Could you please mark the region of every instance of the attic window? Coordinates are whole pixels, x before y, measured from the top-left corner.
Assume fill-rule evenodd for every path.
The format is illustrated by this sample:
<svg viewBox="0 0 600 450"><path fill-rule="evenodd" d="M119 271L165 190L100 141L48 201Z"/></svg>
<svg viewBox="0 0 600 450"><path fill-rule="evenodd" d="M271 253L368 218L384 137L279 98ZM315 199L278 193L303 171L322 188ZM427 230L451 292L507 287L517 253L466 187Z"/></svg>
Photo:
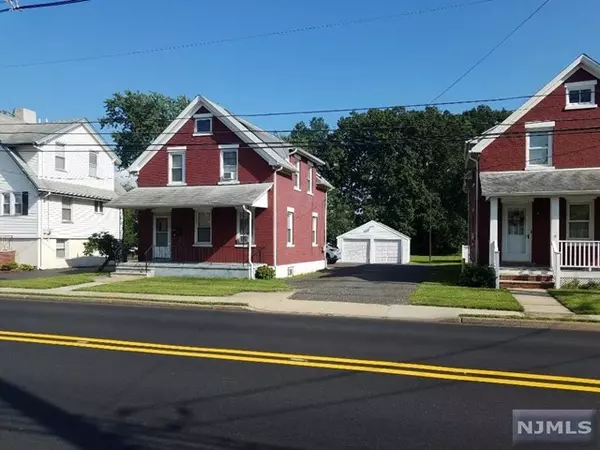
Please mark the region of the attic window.
<svg viewBox="0 0 600 450"><path fill-rule="evenodd" d="M566 105L565 109L580 109L593 108L597 107L595 93L597 81L595 80L588 81L585 81L565 84L566 94Z"/></svg>
<svg viewBox="0 0 600 450"><path fill-rule="evenodd" d="M212 134L212 114L198 114L194 115L195 123L194 136L206 136Z"/></svg>

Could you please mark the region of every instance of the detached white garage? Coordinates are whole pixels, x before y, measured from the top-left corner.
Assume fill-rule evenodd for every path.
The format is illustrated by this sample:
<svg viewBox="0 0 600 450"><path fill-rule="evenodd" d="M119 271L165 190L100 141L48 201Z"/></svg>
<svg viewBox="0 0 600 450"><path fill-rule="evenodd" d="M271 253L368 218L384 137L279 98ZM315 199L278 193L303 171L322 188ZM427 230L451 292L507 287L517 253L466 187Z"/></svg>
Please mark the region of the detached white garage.
<svg viewBox="0 0 600 450"><path fill-rule="evenodd" d="M385 225L375 221L370 221L337 237L337 245L341 252L341 262L359 263L368 264L408 264L410 261L410 238L407 236Z"/></svg>

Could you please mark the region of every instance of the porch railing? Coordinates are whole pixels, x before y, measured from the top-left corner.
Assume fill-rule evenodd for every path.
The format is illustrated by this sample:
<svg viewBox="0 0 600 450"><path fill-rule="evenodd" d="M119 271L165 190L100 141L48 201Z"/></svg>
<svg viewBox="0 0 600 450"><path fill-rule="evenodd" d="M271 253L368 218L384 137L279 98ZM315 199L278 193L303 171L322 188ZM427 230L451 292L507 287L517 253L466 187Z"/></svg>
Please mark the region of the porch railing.
<svg viewBox="0 0 600 450"><path fill-rule="evenodd" d="M248 246L199 247L184 245L174 245L176 246L164 247L150 246L144 253L144 258L146 265L150 262L161 262L199 263L220 264L225 263L248 264ZM252 263L262 263L264 255L264 247L255 245L252 249Z"/></svg>
<svg viewBox="0 0 600 450"><path fill-rule="evenodd" d="M596 268L600 269L600 241L567 240L559 241L560 265L563 268L586 269L591 270Z"/></svg>

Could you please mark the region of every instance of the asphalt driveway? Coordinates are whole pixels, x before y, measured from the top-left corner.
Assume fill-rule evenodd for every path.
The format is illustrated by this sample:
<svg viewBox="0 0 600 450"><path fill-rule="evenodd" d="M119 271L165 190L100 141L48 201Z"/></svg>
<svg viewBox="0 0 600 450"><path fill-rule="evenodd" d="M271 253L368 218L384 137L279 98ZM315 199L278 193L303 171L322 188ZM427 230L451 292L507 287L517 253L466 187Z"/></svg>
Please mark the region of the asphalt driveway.
<svg viewBox="0 0 600 450"><path fill-rule="evenodd" d="M416 288L417 284L426 280L432 268L425 266L414 265L350 264L337 263L326 270L317 273L290 279L289 283L298 291L290 298L298 300L313 300L366 303L393 305L398 304L409 304L408 296Z"/></svg>

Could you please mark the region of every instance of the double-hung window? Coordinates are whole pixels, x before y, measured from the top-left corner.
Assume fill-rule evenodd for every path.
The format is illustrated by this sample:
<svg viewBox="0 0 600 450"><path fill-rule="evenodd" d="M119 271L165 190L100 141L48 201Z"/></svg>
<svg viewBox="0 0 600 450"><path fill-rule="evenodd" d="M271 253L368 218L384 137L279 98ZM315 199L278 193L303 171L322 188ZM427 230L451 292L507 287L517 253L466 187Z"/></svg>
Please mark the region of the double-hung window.
<svg viewBox="0 0 600 450"><path fill-rule="evenodd" d="M288 207L287 210L287 246L289 247L293 247L294 245L294 208Z"/></svg>
<svg viewBox="0 0 600 450"><path fill-rule="evenodd" d="M66 242L68 242L64 239L57 239L56 242L56 257L58 258L62 258L62 259L66 258Z"/></svg>
<svg viewBox="0 0 600 450"><path fill-rule="evenodd" d="M195 244L201 246L208 246L212 245L212 213L209 209L209 211L196 211L196 233Z"/></svg>
<svg viewBox="0 0 600 450"><path fill-rule="evenodd" d="M185 157L186 153L186 147L173 147L168 149L169 163L169 185L181 185L186 183L186 174L185 165L186 161Z"/></svg>
<svg viewBox="0 0 600 450"><path fill-rule="evenodd" d="M239 146L236 144L219 145L220 153L220 182L225 183L238 183L238 150Z"/></svg>
<svg viewBox="0 0 600 450"><path fill-rule="evenodd" d="M318 213L313 213L312 216L311 228L312 246L317 248L318 244Z"/></svg>
<svg viewBox="0 0 600 450"><path fill-rule="evenodd" d="M553 132L554 122L536 122L525 124L526 132L526 168L532 169L541 168L551 168L553 156Z"/></svg>
<svg viewBox="0 0 600 450"><path fill-rule="evenodd" d="M94 201L94 212L98 214L103 214L103 207L104 203L101 201Z"/></svg>
<svg viewBox="0 0 600 450"><path fill-rule="evenodd" d="M23 213L23 198L22 193L18 192L20 193L14 193L14 215L22 215Z"/></svg>
<svg viewBox="0 0 600 450"><path fill-rule="evenodd" d="M593 213L593 208L592 203L569 203L568 205L567 218L568 216L567 233L568 239L581 240L588 240L593 239L592 231L593 229L592 221Z"/></svg>
<svg viewBox="0 0 600 450"><path fill-rule="evenodd" d="M211 114L198 114L194 116L195 122L195 126L193 136L206 136L212 134L212 126L213 122Z"/></svg>
<svg viewBox="0 0 600 450"><path fill-rule="evenodd" d="M313 176L314 168L310 165L307 170L307 193L312 195L313 193Z"/></svg>
<svg viewBox="0 0 600 450"><path fill-rule="evenodd" d="M62 171L66 171L66 145L58 143L55 146L55 170Z"/></svg>
<svg viewBox="0 0 600 450"><path fill-rule="evenodd" d="M3 215L10 215L11 213L11 194L7 192L3 193L2 194L2 211Z"/></svg>
<svg viewBox="0 0 600 450"><path fill-rule="evenodd" d="M300 180L301 172L301 163L299 159L295 159L294 162L294 166L296 170L293 175L294 187L294 189L300 191L301 189L301 184Z"/></svg>
<svg viewBox="0 0 600 450"><path fill-rule="evenodd" d="M69 197L62 197L62 222L72 222L72 199Z"/></svg>
<svg viewBox="0 0 600 450"><path fill-rule="evenodd" d="M252 209L252 225L250 228L250 218L248 213L242 209L237 209L237 227L236 244L239 245L248 244L249 241L253 245L255 245L255 213Z"/></svg>
<svg viewBox="0 0 600 450"><path fill-rule="evenodd" d="M97 177L98 175L98 152L92 152L89 152L89 176L92 177Z"/></svg>
<svg viewBox="0 0 600 450"><path fill-rule="evenodd" d="M586 81L570 83L565 83L566 97L566 104L565 109L584 109L597 107L596 100L596 88L597 80L589 80L591 81Z"/></svg>

